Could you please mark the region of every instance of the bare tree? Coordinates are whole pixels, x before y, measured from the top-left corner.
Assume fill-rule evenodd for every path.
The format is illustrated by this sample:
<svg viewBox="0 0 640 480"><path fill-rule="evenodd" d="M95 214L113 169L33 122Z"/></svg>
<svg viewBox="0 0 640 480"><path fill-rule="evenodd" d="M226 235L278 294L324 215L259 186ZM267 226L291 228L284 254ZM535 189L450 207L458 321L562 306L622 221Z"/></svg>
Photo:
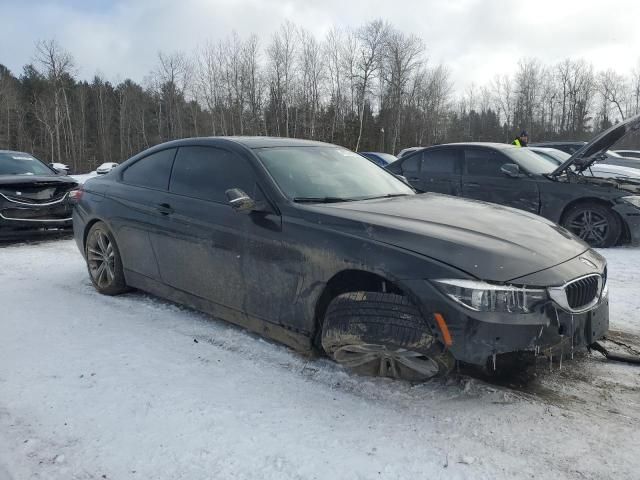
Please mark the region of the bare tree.
<svg viewBox="0 0 640 480"><path fill-rule="evenodd" d="M36 44L36 60L52 85L53 115L53 127L55 134L55 150L56 154L55 161L60 162L66 162L62 155L62 131L66 120L70 143L73 150L73 127L71 124L69 105L65 87L65 82L72 74L74 63L72 56L66 51L62 49L58 43L54 40L38 41ZM40 103L44 102L41 98Z"/></svg>
<svg viewBox="0 0 640 480"><path fill-rule="evenodd" d="M617 110L621 119L624 120L626 116L625 101L631 97L627 84L624 77L611 69L600 73L597 80L597 88L605 103L612 104Z"/></svg>
<svg viewBox="0 0 640 480"><path fill-rule="evenodd" d="M414 73L419 69L423 62L424 45L421 39L414 35L407 35L399 31L391 31L386 36L384 54L386 68L385 70L391 104L395 110L391 151L395 153L398 140L403 106L409 93L408 86Z"/></svg>
<svg viewBox="0 0 640 480"><path fill-rule="evenodd" d="M357 40L357 54L354 74L356 79L356 83L358 103L358 109L359 127L357 139L355 145L355 150L358 151L362 137L365 103L374 77L380 66L387 33L388 27L382 20L378 19L370 22L361 27L357 30L355 35Z"/></svg>
<svg viewBox="0 0 640 480"><path fill-rule="evenodd" d="M282 134L285 136L290 136L290 109L293 90L293 85L295 74L295 65L296 43L297 37L296 28L293 23L286 21L272 37L272 41L267 50L267 54L270 65L270 86L272 103L275 107L276 123L276 130L278 135ZM280 132L280 122L282 117L284 117L284 132Z"/></svg>

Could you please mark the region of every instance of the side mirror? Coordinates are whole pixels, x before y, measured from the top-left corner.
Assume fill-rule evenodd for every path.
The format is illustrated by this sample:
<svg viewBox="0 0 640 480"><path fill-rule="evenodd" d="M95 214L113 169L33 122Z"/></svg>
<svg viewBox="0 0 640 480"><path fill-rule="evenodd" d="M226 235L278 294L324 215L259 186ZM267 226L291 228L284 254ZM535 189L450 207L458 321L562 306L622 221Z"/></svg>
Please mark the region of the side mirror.
<svg viewBox="0 0 640 480"><path fill-rule="evenodd" d="M224 191L230 205L238 212L248 214L256 209L256 202L250 197L242 190L237 188L235 188Z"/></svg>
<svg viewBox="0 0 640 480"><path fill-rule="evenodd" d="M514 178L517 178L521 176L519 167L517 164L509 163L508 164L504 164L501 168L501 172L507 176Z"/></svg>
<svg viewBox="0 0 640 480"><path fill-rule="evenodd" d="M64 176L68 175L68 173L65 169L61 169L55 168L54 169L58 175Z"/></svg>
<svg viewBox="0 0 640 480"><path fill-rule="evenodd" d="M399 174L395 174L395 177L402 181L403 182L407 184L410 184L408 180L405 176Z"/></svg>

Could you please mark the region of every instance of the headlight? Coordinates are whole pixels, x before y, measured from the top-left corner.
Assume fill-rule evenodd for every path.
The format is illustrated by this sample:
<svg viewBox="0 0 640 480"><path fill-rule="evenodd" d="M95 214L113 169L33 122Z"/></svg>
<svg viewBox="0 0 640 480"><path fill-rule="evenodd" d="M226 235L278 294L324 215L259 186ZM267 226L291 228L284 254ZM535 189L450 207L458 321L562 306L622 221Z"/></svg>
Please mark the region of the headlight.
<svg viewBox="0 0 640 480"><path fill-rule="evenodd" d="M535 289L503 285L495 285L480 281L457 279L440 279L431 281L440 291L455 301L472 310L480 312L497 312L526 314L532 312L537 306L548 302L548 295L546 289Z"/></svg>
<svg viewBox="0 0 640 480"><path fill-rule="evenodd" d="M640 208L640 196L636 195L632 195L634 196L629 196L621 197L621 200L632 205L637 208Z"/></svg>

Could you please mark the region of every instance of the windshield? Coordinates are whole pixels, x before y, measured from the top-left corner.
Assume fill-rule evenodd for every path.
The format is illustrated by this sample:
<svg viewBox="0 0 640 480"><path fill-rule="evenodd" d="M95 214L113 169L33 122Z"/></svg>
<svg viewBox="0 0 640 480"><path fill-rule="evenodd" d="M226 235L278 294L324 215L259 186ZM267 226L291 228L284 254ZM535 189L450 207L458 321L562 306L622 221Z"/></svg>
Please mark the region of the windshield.
<svg viewBox="0 0 640 480"><path fill-rule="evenodd" d="M299 201L345 201L390 196L415 194L411 188L380 167L360 155L339 147L317 147L281 147L256 149L255 151L262 162L284 194L291 199Z"/></svg>
<svg viewBox="0 0 640 480"><path fill-rule="evenodd" d="M49 176L55 174L52 170L39 160L29 154L16 152L0 152L0 175L41 175Z"/></svg>
<svg viewBox="0 0 640 480"><path fill-rule="evenodd" d="M550 173L559 167L557 163L534 152L523 148L512 148L508 149L505 149L504 152L529 173L541 175Z"/></svg>

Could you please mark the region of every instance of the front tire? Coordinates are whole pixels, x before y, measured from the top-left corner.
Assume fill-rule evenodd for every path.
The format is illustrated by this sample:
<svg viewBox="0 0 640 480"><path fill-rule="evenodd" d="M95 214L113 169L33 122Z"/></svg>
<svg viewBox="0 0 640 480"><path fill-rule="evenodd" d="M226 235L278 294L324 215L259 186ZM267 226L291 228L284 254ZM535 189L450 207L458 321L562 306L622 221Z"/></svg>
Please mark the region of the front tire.
<svg viewBox="0 0 640 480"><path fill-rule="evenodd" d="M393 294L374 292L352 292L337 296L328 306L322 330L322 345L326 353L337 362L359 374L390 377L415 382L419 382L445 375L451 371L455 363L454 357L437 341L416 307L404 296Z"/></svg>
<svg viewBox="0 0 640 480"><path fill-rule="evenodd" d="M99 293L112 296L126 292L128 288L125 281L124 273L120 253L114 237L103 222L98 222L91 227L87 237L85 249L85 254L90 278L94 286Z"/></svg>
<svg viewBox="0 0 640 480"><path fill-rule="evenodd" d="M619 240L622 230L622 225L621 220L613 210L607 206L592 202L585 202L572 207L564 214L561 225L589 244L593 248L606 248L615 245Z"/></svg>

